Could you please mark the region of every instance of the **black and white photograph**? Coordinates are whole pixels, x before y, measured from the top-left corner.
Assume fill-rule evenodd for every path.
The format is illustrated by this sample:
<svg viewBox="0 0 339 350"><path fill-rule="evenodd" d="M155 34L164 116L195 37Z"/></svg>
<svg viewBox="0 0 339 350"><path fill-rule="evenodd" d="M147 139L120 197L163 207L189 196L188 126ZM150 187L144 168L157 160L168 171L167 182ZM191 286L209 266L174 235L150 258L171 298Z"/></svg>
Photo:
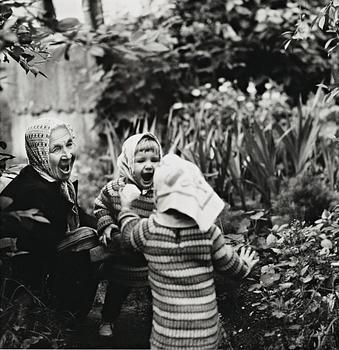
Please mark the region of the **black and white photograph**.
<svg viewBox="0 0 339 350"><path fill-rule="evenodd" d="M292 350L338 350L339 343L339 0L0 0L0 349L19 349Z"/></svg>

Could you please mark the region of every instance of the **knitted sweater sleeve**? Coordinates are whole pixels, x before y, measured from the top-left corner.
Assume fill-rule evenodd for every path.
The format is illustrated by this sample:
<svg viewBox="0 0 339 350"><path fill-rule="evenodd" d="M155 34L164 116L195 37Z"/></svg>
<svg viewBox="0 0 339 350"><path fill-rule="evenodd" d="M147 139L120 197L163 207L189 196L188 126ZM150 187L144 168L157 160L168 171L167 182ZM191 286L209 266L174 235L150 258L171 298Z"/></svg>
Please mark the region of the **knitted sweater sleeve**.
<svg viewBox="0 0 339 350"><path fill-rule="evenodd" d="M136 249L143 251L146 243L146 236L148 223L148 219L144 218L142 219L135 213L129 209L122 209L118 216L118 219L120 223L121 227L122 241L125 246L129 247L131 246Z"/></svg>
<svg viewBox="0 0 339 350"><path fill-rule="evenodd" d="M241 278L245 276L248 269L244 262L240 258L236 252L233 247L226 243L225 239L220 230L217 226L212 226L211 230L212 252L213 265L217 271L236 277Z"/></svg>
<svg viewBox="0 0 339 350"><path fill-rule="evenodd" d="M119 231L118 223L117 218L112 215L112 208L110 208L112 205L112 200L115 194L115 190L113 188L112 181L104 186L95 200L94 205L94 214L97 219L97 224L98 234L101 235L104 229L112 224L113 231Z"/></svg>

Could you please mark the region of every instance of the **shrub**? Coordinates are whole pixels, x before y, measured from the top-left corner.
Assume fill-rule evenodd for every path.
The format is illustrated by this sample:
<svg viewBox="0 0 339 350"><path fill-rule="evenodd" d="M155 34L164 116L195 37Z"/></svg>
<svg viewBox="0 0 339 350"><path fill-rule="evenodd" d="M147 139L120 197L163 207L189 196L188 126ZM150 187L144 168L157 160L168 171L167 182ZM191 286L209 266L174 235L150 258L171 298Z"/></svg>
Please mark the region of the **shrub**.
<svg viewBox="0 0 339 350"><path fill-rule="evenodd" d="M65 347L65 335L62 324L58 319L55 312L47 307L27 289L23 285L18 285L16 291L19 292L12 295L8 300L2 294L1 303L1 318L0 327L1 331L0 344L0 348L61 348ZM2 283L1 292L6 284Z"/></svg>
<svg viewBox="0 0 339 350"><path fill-rule="evenodd" d="M260 282L251 286L249 290L260 296L259 301L251 306L257 307L257 312L265 315L270 319L269 326L264 335L265 343L270 345L269 349L337 349L339 345L337 320L339 316L338 308L339 286L337 282L338 271L337 250L336 241L338 237L338 207L332 213L324 212L322 218L318 220L316 226L303 226L297 220L291 225L274 226L266 239L266 243L264 247L265 263L261 268Z"/></svg>
<svg viewBox="0 0 339 350"><path fill-rule="evenodd" d="M267 192L267 178L273 179L277 174L276 158L271 151L273 146L276 154L278 150L270 135L271 125L278 121L289 117L288 99L278 86L272 83L266 84L266 92L262 95L258 95L253 83L248 84L247 93L241 92L236 85L223 79L219 79L220 84L217 90L210 84L206 84L198 89L193 90L194 101L189 103L177 103L172 106L168 120L168 127L167 142L173 149L177 148L183 156L197 164L218 194L232 205L247 210L247 203L255 188L262 194L267 202L271 196ZM255 159L248 160L248 149L254 150ZM248 180L248 171L251 164L251 176L257 175L255 179ZM249 129L256 131L255 135L250 139L251 133ZM253 183L258 179L261 183ZM265 162L261 158L265 156ZM259 156L258 147L261 152ZM259 158L259 162L254 162Z"/></svg>
<svg viewBox="0 0 339 350"><path fill-rule="evenodd" d="M283 186L273 205L273 214L282 216L287 214L290 220L297 219L308 223L312 223L320 217L323 210L328 209L334 202L339 200L339 196L329 188L321 176L317 175L306 174L288 179Z"/></svg>
<svg viewBox="0 0 339 350"><path fill-rule="evenodd" d="M94 202L95 198L99 193L101 189L108 180L105 176L105 172L104 165L98 158L98 150L90 149L89 148L82 151L78 156L77 161L75 164L74 173L75 177L79 180L78 189L78 200L80 205L83 209L89 213L93 212Z"/></svg>
<svg viewBox="0 0 339 350"><path fill-rule="evenodd" d="M168 108L175 100L190 101L190 90L207 82L216 87L219 76L231 81L236 80L244 92L249 82L253 81L262 94L265 90L264 86L270 79L280 83L296 103L301 93L305 98L323 79L326 84L330 80L331 63L323 46L330 34L323 33L313 25L315 15L319 13L323 16L325 11L320 12L321 1L317 0L302 3L290 0L286 1L253 1L231 0L227 2L219 0L209 1L176 0L170 2L168 7L162 5L162 11L144 16L132 22L118 23L111 27L108 33L100 33L93 51L97 53L97 63L106 74L94 79L102 85L103 91L95 106L100 120L105 119L115 120L120 112L146 112L162 119ZM138 30L152 31L156 30L157 41L164 44L170 50L153 55L144 55L139 61L133 52L121 56L128 46L127 37L134 37L133 32ZM117 50L119 41L124 50ZM281 48L294 47L288 51ZM149 45L144 45L145 51Z"/></svg>

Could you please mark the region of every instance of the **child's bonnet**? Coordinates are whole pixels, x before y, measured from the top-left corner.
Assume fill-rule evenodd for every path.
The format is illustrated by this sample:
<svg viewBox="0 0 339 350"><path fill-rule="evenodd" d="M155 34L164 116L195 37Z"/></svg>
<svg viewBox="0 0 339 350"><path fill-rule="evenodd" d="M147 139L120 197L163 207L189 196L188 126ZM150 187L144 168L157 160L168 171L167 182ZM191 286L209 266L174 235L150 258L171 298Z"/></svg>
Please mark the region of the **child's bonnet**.
<svg viewBox="0 0 339 350"><path fill-rule="evenodd" d="M139 143L143 138L149 138L155 141L159 148L160 160L162 155L162 151L160 143L156 136L149 132L145 132L147 133L142 133L136 134L132 136L125 140L122 147L122 151L117 160L117 166L119 171L118 178L124 180L125 183L129 182L137 185L136 179L134 175L134 159L136 150Z"/></svg>
<svg viewBox="0 0 339 350"><path fill-rule="evenodd" d="M213 224L225 205L223 201L206 181L203 176L200 170L196 165L173 154L169 154L164 156L159 166L155 171L154 178L154 185L157 213L164 213L170 209L173 209L193 219L199 227L201 231L206 232Z"/></svg>

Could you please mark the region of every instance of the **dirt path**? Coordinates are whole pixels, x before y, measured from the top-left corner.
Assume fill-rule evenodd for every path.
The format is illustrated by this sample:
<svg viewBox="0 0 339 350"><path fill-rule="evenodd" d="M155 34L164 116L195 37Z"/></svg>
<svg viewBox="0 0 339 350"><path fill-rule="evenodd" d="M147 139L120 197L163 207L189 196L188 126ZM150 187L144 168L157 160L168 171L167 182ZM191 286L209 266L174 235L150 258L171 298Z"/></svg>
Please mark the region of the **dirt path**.
<svg viewBox="0 0 339 350"><path fill-rule="evenodd" d="M93 308L85 324L80 327L79 331L73 332L69 332L66 339L67 348L98 349L145 349L149 348L149 339L151 328L151 305L144 292L136 290L131 293L125 303L115 326L114 335L112 338L104 338L98 336L98 329L101 317L101 305L98 305Z"/></svg>
<svg viewBox="0 0 339 350"><path fill-rule="evenodd" d="M106 339L98 336L98 331L101 315L101 305L95 306L89 315L88 319L78 332L73 332L68 334L66 340L66 347L78 349L145 349L149 348L149 338L151 330L151 301L144 290L134 290L127 299L115 326L114 337ZM263 319L256 314L251 306L253 300L248 298L246 291L248 287L247 283L243 283L241 288L239 288L240 284L231 282L226 279L219 278L216 284L217 290L219 312L223 315L225 323L225 330L228 335L229 343L227 349L240 350L253 350L265 348L261 340L266 325Z"/></svg>

